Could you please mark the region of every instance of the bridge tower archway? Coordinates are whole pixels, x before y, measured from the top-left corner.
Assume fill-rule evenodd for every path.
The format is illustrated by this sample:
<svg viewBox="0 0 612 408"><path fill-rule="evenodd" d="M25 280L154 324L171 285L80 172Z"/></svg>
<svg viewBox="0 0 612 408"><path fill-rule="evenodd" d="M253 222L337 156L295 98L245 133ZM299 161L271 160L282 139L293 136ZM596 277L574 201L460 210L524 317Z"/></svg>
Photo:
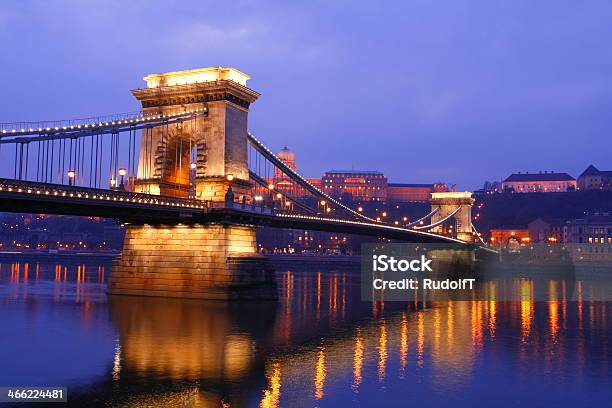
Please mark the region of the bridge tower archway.
<svg viewBox="0 0 612 408"><path fill-rule="evenodd" d="M215 67L148 75L144 77L148 88L132 90L133 95L140 101L145 115L169 115L194 110L201 110L202 114L194 115L194 120L172 125L170 116L168 125L150 128L142 132L138 172L134 191L183 197L189 195L188 180L183 176L195 169L195 197L207 201L223 201L230 182L235 195L248 195L250 188L247 151L248 139L247 121L250 104L261 95L246 86L249 76L234 68ZM197 150L194 159L182 149L185 143L189 143ZM191 169L191 162L197 168Z"/></svg>
<svg viewBox="0 0 612 408"><path fill-rule="evenodd" d="M473 242L473 229L471 211L474 201L471 192L433 192L430 200L432 211L436 209L438 210L432 215L431 222L432 225L444 219L455 212L450 218L455 220L454 228L456 231L456 238L466 242ZM443 225L438 225L430 230L430 232L439 233L443 232Z"/></svg>

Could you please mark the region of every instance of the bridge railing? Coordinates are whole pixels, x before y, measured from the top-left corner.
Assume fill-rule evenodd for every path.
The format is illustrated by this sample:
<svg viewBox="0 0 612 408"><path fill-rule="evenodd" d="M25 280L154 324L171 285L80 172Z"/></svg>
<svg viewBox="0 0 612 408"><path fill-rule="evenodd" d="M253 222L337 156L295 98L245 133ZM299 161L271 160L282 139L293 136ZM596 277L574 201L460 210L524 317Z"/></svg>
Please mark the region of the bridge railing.
<svg viewBox="0 0 612 408"><path fill-rule="evenodd" d="M53 129L62 130L82 125L103 123L121 121L145 117L144 113L141 111L134 111L130 112L120 113L81 118L60 120L38 121L27 121L4 123L0 123L0 133L7 134L17 133L23 130L25 131L43 129Z"/></svg>
<svg viewBox="0 0 612 408"><path fill-rule="evenodd" d="M153 205L190 208L206 210L206 203L200 200L154 195L142 193L137 193L116 189L112 190L56 184L6 179L0 179L0 192L10 192L43 196L64 197L76 199L117 201L129 203L139 203Z"/></svg>
<svg viewBox="0 0 612 408"><path fill-rule="evenodd" d="M231 209L250 212L269 215L274 215L274 209L263 204L251 203L245 203L238 201L232 202L206 202L206 207L213 209Z"/></svg>

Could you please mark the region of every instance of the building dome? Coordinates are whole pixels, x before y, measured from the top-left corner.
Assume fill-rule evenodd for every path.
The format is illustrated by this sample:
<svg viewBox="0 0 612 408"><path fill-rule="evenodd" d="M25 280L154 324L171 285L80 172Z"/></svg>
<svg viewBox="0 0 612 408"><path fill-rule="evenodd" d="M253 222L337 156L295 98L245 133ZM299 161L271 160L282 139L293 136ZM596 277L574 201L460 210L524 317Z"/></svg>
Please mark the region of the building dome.
<svg viewBox="0 0 612 408"><path fill-rule="evenodd" d="M278 158L282 160L288 160L295 161L295 156L294 152L287 147L287 145L285 145L277 155Z"/></svg>
<svg viewBox="0 0 612 408"><path fill-rule="evenodd" d="M288 167L295 171L296 170L295 155L293 151L292 151L285 145L277 155L278 158Z"/></svg>

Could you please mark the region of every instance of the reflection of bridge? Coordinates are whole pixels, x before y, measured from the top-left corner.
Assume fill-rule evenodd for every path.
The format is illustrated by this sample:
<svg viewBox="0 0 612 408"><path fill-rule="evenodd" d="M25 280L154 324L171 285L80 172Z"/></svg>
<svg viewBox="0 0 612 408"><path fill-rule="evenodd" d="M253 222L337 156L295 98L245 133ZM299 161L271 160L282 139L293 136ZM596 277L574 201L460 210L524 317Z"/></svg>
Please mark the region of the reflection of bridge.
<svg viewBox="0 0 612 408"><path fill-rule="evenodd" d="M255 137L247 132L247 116L250 104L260 95L246 86L249 76L233 68L218 67L145 76L148 88L131 91L144 107L140 113L71 121L0 124L0 151L11 165L12 177L0 179L0 210L9 211L98 216L118 218L128 224L123 254L115 266L110 293L222 298L255 297L275 297L274 282L266 258L256 253L255 226L267 226L360 234L412 242L469 243L473 237L470 217L471 197L463 192L432 198L434 210L418 222L402 227L377 222L348 207L316 188L281 161ZM453 218L457 221L456 238L439 234L441 225ZM280 176L284 188L275 188ZM425 225L427 216L433 221Z"/></svg>

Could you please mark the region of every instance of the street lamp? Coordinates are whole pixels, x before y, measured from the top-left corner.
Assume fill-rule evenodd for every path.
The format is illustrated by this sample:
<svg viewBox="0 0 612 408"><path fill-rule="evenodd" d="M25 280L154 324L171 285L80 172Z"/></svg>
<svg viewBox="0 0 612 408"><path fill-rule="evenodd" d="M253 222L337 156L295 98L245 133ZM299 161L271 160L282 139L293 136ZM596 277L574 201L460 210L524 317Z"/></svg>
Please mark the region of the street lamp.
<svg viewBox="0 0 612 408"><path fill-rule="evenodd" d="M234 179L234 175L232 174L227 174L226 178L228 181L232 181Z"/></svg>
<svg viewBox="0 0 612 408"><path fill-rule="evenodd" d="M121 178L120 179L120 184L119 186L121 190L125 189L124 184L124 178L127 173L127 170L124 168L120 168L119 170L119 174Z"/></svg>
<svg viewBox="0 0 612 408"><path fill-rule="evenodd" d="M114 189L116 185L116 181L114 177L112 177L109 179L110 189L112 190Z"/></svg>
<svg viewBox="0 0 612 408"><path fill-rule="evenodd" d="M194 162L193 161L190 165L190 167L193 171L194 170L197 168L197 164Z"/></svg>
<svg viewBox="0 0 612 408"><path fill-rule="evenodd" d="M270 183L268 186L269 191L270 190L273 190L275 186L273 185L275 184Z"/></svg>
<svg viewBox="0 0 612 408"><path fill-rule="evenodd" d="M68 176L69 186L71 186L73 185L76 174L77 173L73 170L69 170L67 174Z"/></svg>

